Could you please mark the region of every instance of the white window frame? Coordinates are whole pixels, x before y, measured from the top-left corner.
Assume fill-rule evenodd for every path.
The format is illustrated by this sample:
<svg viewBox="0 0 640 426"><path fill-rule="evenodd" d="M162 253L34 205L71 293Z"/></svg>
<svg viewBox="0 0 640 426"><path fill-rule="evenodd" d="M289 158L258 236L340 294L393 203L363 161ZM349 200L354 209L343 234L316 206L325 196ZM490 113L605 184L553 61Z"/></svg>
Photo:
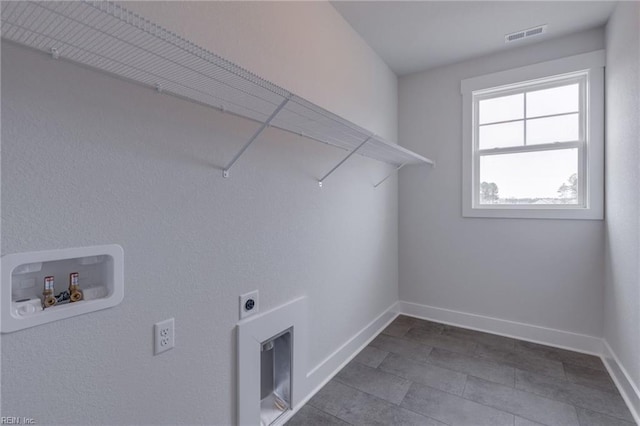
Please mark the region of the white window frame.
<svg viewBox="0 0 640 426"><path fill-rule="evenodd" d="M605 54L603 50L592 52L464 80L461 84L463 103L463 168L462 203L463 217L564 219L587 219L600 220L604 218L604 75ZM540 85L535 89L569 84L574 81L580 82L581 121L580 126L580 137L578 141L488 150L483 150L483 156L492 151L497 154L554 150L574 147L578 149L578 173L579 177L578 204L529 205L479 204L479 166L480 152L475 134L478 110L477 106L478 100L522 92L533 85Z"/></svg>

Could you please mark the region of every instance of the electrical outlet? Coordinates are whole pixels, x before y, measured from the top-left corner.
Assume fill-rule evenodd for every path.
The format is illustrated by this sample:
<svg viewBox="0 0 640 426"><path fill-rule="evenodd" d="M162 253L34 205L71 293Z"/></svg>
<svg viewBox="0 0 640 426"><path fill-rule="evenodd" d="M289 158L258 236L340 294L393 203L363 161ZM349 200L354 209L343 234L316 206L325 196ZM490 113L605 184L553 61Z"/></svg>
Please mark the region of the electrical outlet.
<svg viewBox="0 0 640 426"><path fill-rule="evenodd" d="M174 317L166 320L159 322L154 325L154 355L157 355L170 349L174 347Z"/></svg>
<svg viewBox="0 0 640 426"><path fill-rule="evenodd" d="M244 318L259 312L259 298L258 289L240 296L240 319Z"/></svg>

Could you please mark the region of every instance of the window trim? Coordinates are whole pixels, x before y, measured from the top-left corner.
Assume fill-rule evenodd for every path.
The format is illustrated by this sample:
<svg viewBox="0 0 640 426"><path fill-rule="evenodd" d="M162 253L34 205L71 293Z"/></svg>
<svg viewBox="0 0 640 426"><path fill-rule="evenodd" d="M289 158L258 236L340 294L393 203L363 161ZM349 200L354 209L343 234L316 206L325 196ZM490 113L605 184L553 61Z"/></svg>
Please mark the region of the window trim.
<svg viewBox="0 0 640 426"><path fill-rule="evenodd" d="M463 107L463 173L462 197L463 217L565 219L584 219L601 220L604 216L604 73L605 57L604 50L600 50L583 54L463 80L461 84ZM505 96L512 85L514 92L522 92L525 84L543 83L548 79L550 86L563 84L555 79L576 77L580 73L585 74L587 79L581 90L581 107L586 107L585 113L580 116L587 123L581 123L581 141L563 142L561 146L553 147L549 144L533 145L508 149L530 152L534 150L567 149L574 143L579 150L579 159L578 170L584 177L579 188L579 204L565 205L507 205L503 204L483 205L476 203L477 197L474 184L479 178L479 150L475 148L476 139L474 135L476 128L477 110L474 95L482 97L482 92L492 93L501 90L496 96ZM505 153L504 148L500 148L496 153Z"/></svg>

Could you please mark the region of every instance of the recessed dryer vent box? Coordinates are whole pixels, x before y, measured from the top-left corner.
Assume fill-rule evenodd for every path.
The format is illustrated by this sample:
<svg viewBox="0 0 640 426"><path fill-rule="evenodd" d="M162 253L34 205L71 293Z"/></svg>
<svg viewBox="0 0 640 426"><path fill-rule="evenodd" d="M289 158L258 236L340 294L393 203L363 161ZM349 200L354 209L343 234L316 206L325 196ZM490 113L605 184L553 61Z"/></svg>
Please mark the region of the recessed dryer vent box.
<svg viewBox="0 0 640 426"><path fill-rule="evenodd" d="M118 245L97 246L12 254L2 256L0 303L0 329L2 333L11 332L111 307L120 303L124 297L123 248ZM45 277L54 277L54 297L69 290L71 273L78 273L77 283L83 295L82 300L71 302L63 297L58 297L55 305L44 308L44 298L43 294Z"/></svg>

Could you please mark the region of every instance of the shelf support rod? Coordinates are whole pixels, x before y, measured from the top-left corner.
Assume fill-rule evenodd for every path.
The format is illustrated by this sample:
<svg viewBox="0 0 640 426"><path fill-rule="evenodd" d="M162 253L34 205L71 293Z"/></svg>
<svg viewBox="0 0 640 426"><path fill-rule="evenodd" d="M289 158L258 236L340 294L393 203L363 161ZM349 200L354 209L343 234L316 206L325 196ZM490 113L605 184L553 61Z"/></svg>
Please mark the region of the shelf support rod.
<svg viewBox="0 0 640 426"><path fill-rule="evenodd" d="M240 150L230 162L223 170L223 177L226 178L229 176L229 171L231 168L244 153L249 147L264 130L265 128L269 126L272 121L277 115L285 106L291 98L291 95L288 95L283 101L273 112L268 118L253 135L249 140Z"/></svg>
<svg viewBox="0 0 640 426"><path fill-rule="evenodd" d="M323 185L323 181L329 176L345 162L361 148L368 142L371 140L371 137L367 137L363 142L354 149L341 161L326 174L318 181L320 187L324 186Z"/></svg>
<svg viewBox="0 0 640 426"><path fill-rule="evenodd" d="M408 163L404 162L406 163L403 163L397 167L389 174L376 184L375 183L374 188L376 188L379 186L389 178L405 166Z"/></svg>

